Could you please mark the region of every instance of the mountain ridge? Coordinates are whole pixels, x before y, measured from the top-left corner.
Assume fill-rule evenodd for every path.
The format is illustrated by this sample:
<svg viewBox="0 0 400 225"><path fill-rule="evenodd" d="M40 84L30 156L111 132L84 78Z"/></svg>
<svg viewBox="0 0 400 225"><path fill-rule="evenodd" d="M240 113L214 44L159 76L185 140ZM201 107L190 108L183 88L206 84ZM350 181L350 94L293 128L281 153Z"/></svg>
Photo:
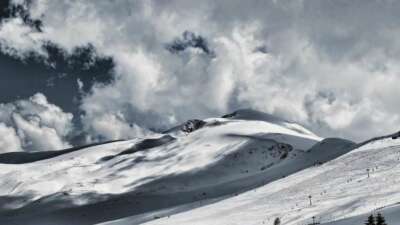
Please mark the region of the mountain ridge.
<svg viewBox="0 0 400 225"><path fill-rule="evenodd" d="M354 149L362 147L348 140L335 138L321 138L300 125L254 110L245 109L237 111L221 118L210 118L202 120L192 120L162 133L140 138L84 147L76 150L26 163L14 164L0 164L0 175L8 178L0 182L0 222L10 224L25 224L40 225L56 223L60 225L66 224L85 225L108 222L135 217L125 224L139 224L160 217L158 212L181 207L199 202L204 206L240 195L314 167L331 161L348 153ZM153 212L155 216L145 217Z"/></svg>

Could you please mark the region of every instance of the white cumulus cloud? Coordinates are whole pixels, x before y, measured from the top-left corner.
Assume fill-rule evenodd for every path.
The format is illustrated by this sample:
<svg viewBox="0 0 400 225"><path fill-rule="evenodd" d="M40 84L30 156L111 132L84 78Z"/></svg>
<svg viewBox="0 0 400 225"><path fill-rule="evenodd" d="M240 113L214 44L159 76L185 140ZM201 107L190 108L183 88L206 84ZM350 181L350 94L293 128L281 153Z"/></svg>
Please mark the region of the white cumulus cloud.
<svg viewBox="0 0 400 225"><path fill-rule="evenodd" d="M6 126L4 123L0 123L0 153L6 152L17 151L21 151L22 149L21 142L14 129L14 128Z"/></svg>
<svg viewBox="0 0 400 225"><path fill-rule="evenodd" d="M25 24L21 18L11 18L3 21L0 25L0 48L4 53L21 58L24 58L27 54L32 53L38 54L44 56L48 54L43 50L42 45L40 38L40 32L36 31L26 24Z"/></svg>
<svg viewBox="0 0 400 225"><path fill-rule="evenodd" d="M10 103L0 104L0 133L2 134L0 140L0 151L6 152L23 150L30 151L57 150L69 147L71 147L67 140L68 135L72 132L73 128L72 120L73 116L71 113L67 113L57 106L48 102L46 97L42 93L37 93L28 99L20 100Z"/></svg>
<svg viewBox="0 0 400 225"><path fill-rule="evenodd" d="M400 30L397 25L400 3L393 1L352 1L344 2L322 1L183 1L177 0L166 3L162 1L66 1L36 0L31 2L27 8L32 18L42 21L42 32L30 30L16 18L4 21L0 28L0 43L6 47L4 51L13 51L21 55L32 50L40 54L43 43L50 42L71 53L76 47L92 44L98 54L111 57L115 63L113 83L95 85L89 93L83 96L81 108L84 113L82 122L85 130L95 136L114 138L129 137L135 126L157 129L165 128L185 119L218 115L242 107L251 107L300 122L324 136L342 136L357 140L398 130L400 105L393 102L400 94L397 85L399 81L400 68L397 63L400 57ZM187 45L182 52L178 45L172 52L165 48L175 40ZM105 118L118 124L116 131L108 128ZM207 48L194 41L190 37L207 42ZM196 35L184 36L186 30Z"/></svg>

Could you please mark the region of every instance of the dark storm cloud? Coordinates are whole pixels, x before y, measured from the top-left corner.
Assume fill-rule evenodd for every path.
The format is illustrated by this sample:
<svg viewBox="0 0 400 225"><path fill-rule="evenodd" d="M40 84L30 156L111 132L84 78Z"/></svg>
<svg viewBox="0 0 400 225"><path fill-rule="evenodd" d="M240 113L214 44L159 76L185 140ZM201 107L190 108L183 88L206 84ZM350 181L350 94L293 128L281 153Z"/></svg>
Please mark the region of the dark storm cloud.
<svg viewBox="0 0 400 225"><path fill-rule="evenodd" d="M199 49L206 54L212 57L215 57L215 51L211 50L206 39L205 38L201 36L189 31L184 31L181 38L176 38L175 40L168 44L166 44L166 49L170 51L172 53L176 54L185 50L189 48Z"/></svg>
<svg viewBox="0 0 400 225"><path fill-rule="evenodd" d="M1 20L10 16L10 10L9 12L10 2L7 0L3 1L0 1L0 20Z"/></svg>
<svg viewBox="0 0 400 225"><path fill-rule="evenodd" d="M268 53L268 49L266 45L262 45L257 47L253 50L256 52L260 52L266 54Z"/></svg>
<svg viewBox="0 0 400 225"><path fill-rule="evenodd" d="M84 47L77 49L74 54L67 56L58 47L47 45L46 49L49 53L49 57L43 61L39 59L35 56L24 58L23 61L16 59L4 54L0 54L0 65L2 72L0 79L0 102L10 102L16 99L22 98L26 98L37 92L44 93L52 101L66 110L76 113L78 108L77 107L78 102L74 102L74 99L80 98L78 91L79 87L77 82L78 78L83 84L83 89L85 92L89 91L92 85L98 82L106 84L112 81L111 70L113 66L112 58L99 58L95 56L90 47Z"/></svg>

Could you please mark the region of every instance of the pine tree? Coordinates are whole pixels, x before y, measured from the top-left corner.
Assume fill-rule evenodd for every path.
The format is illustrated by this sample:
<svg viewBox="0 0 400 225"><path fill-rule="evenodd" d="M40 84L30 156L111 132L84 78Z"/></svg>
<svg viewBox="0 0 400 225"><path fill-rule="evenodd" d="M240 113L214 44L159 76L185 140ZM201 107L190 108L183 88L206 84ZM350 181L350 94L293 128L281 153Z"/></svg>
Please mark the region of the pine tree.
<svg viewBox="0 0 400 225"><path fill-rule="evenodd" d="M281 223L280 218L279 217L274 220L274 225L280 225Z"/></svg>
<svg viewBox="0 0 400 225"><path fill-rule="evenodd" d="M378 213L376 217L376 225L387 225L385 219L381 213Z"/></svg>
<svg viewBox="0 0 400 225"><path fill-rule="evenodd" d="M376 225L374 216L371 214L368 218L365 224L366 225Z"/></svg>

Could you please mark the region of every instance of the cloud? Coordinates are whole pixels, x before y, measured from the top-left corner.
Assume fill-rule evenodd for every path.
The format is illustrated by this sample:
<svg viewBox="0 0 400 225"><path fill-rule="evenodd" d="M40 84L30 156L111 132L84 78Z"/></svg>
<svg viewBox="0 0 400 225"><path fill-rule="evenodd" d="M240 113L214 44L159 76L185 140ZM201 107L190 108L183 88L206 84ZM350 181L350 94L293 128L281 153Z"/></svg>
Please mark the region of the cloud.
<svg viewBox="0 0 400 225"><path fill-rule="evenodd" d="M25 23L21 18L16 18L11 18L3 20L0 25L0 49L3 53L23 59L30 54L35 54L44 57L48 56L42 45L40 38L40 33Z"/></svg>
<svg viewBox="0 0 400 225"><path fill-rule="evenodd" d="M38 93L25 100L20 100L10 103L0 104L0 131L2 138L0 140L1 146L0 150L4 152L9 151L18 151L22 150L29 151L56 150L71 147L67 140L73 129L72 118L73 120L73 115L62 111L62 109L55 105L48 102L46 97L42 93Z"/></svg>
<svg viewBox="0 0 400 225"><path fill-rule="evenodd" d="M21 143L19 138L16 133L14 129L11 127L6 126L4 123L0 123L0 153L12 151L21 151L22 149Z"/></svg>
<svg viewBox="0 0 400 225"><path fill-rule="evenodd" d="M193 32L186 31L182 33L182 38L176 38L172 43L166 44L166 49L173 53L177 54L178 53L184 51L189 48L198 49L202 51L204 53L211 56L211 57L215 57L215 53L210 49L207 42L202 36L194 34Z"/></svg>
<svg viewBox="0 0 400 225"><path fill-rule="evenodd" d="M90 115L83 116L84 124L84 130L88 133L86 142L97 142L103 140L114 140L141 137L153 133L149 131L140 127L135 124L129 124L125 119L123 114L119 112L114 113L102 114L94 117Z"/></svg>
<svg viewBox="0 0 400 225"><path fill-rule="evenodd" d="M4 51L13 51L20 56L33 51L40 54L44 43L52 43L68 52L89 44L96 49L96 54L111 57L115 65L113 82L94 85L89 93L83 95L81 106L84 129L94 137L118 138L131 136L136 126L157 130L162 129L189 118L215 116L242 107L251 107L300 122L325 136L342 136L357 140L397 130L400 123L399 115L400 105L393 102L400 93L396 85L399 81L400 68L397 64L400 54L400 30L396 23L400 3L393 1L274 1L171 1L167 4L161 1L129 1L116 3L108 1L59 1L41 0L32 2L27 9L32 20L41 20L41 31L33 30L16 18L3 21L0 30L0 43ZM115 121L116 127L115 132L104 124L106 120ZM208 57L211 51L216 57Z"/></svg>

